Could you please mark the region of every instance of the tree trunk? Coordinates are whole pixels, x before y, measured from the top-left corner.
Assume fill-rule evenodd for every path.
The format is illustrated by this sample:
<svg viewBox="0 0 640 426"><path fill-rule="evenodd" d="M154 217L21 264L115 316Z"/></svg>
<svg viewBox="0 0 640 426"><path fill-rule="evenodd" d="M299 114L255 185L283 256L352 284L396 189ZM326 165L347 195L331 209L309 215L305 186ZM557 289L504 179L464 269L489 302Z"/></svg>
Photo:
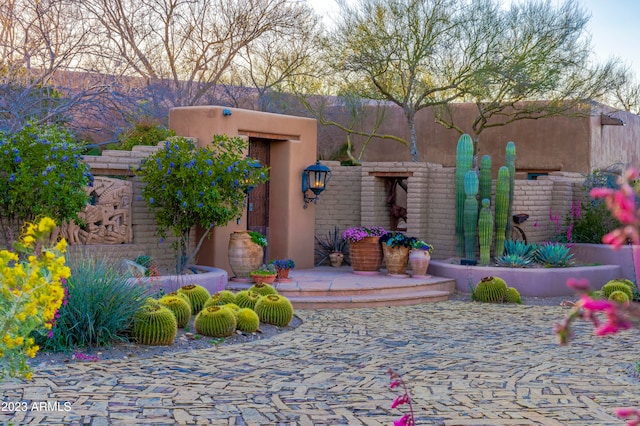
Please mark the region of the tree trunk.
<svg viewBox="0 0 640 426"><path fill-rule="evenodd" d="M417 134L415 122L415 112L405 107L404 111L408 121L408 125L410 134L410 149L411 159L414 163L419 161L419 154L417 146Z"/></svg>

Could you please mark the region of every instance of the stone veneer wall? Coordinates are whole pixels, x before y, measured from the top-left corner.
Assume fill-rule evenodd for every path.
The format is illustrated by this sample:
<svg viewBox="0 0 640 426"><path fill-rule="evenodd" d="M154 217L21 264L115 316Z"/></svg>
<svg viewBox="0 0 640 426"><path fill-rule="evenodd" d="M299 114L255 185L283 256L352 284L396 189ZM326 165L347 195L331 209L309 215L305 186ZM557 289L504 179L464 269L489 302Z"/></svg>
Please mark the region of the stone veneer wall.
<svg viewBox="0 0 640 426"><path fill-rule="evenodd" d="M340 166L338 162L322 162L332 169L332 178L327 189L322 195L316 207L316 235L324 235L336 225L341 231L350 226L361 225L389 227L389 213L385 201L386 196L383 177L408 176L407 208L408 214L407 233L425 240L435 246L433 257L440 260L455 255L455 169L427 163L399 162L379 162L365 163L361 166ZM580 200L580 186L584 178L580 174L556 172L535 180L516 180L513 213L529 213L529 218L522 226L530 242L550 241L555 234L555 225L550 220L550 212L559 216L562 225L573 203ZM561 232L566 232L566 227L561 225Z"/></svg>

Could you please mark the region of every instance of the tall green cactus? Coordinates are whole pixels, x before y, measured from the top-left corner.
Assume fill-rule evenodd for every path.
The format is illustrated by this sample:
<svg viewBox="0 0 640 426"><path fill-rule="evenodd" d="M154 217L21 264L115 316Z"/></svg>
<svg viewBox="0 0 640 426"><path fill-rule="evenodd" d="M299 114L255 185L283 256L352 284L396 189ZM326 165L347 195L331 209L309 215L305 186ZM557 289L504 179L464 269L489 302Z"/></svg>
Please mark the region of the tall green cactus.
<svg viewBox="0 0 640 426"><path fill-rule="evenodd" d="M506 144L505 166L509 168L510 178L509 201L508 205L507 218L508 218L505 233L505 239L510 237L513 224L511 219L513 213L512 209L514 196L515 180L515 171L516 149L514 142L511 141Z"/></svg>
<svg viewBox="0 0 640 426"><path fill-rule="evenodd" d="M490 202L489 198L482 198L482 206L480 212L478 225L479 227L480 262L481 265L488 265L490 261L490 253L493 230L493 216L490 207Z"/></svg>
<svg viewBox="0 0 640 426"><path fill-rule="evenodd" d="M463 134L458 141L456 153L456 222L455 230L456 234L456 249L458 257L463 257L465 253L464 213L464 204L465 200L464 185L464 178L466 173L471 169L473 162L473 158L474 146L471 137L467 134Z"/></svg>
<svg viewBox="0 0 640 426"><path fill-rule="evenodd" d="M496 237L495 248L495 256L499 257L503 255L506 231L509 206L510 174L509 167L503 166L499 168L496 186L495 217L496 230L495 233Z"/></svg>
<svg viewBox="0 0 640 426"><path fill-rule="evenodd" d="M479 190L479 200L487 199L491 199L492 180L491 171L492 163L490 155L483 155L481 159L480 167Z"/></svg>
<svg viewBox="0 0 640 426"><path fill-rule="evenodd" d="M472 170L468 170L464 177L464 190L466 197L464 203L464 229L465 251L465 257L468 259L476 259L476 240L478 216L478 203L476 197L478 193L478 178L476 172Z"/></svg>

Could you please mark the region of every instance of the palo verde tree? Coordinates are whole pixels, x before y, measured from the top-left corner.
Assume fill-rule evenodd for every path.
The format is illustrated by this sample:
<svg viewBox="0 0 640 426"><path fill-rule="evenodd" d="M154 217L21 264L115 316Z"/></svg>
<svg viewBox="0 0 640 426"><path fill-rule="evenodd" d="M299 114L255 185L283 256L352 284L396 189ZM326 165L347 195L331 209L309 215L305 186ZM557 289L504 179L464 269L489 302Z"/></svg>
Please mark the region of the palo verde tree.
<svg viewBox="0 0 640 426"><path fill-rule="evenodd" d="M576 0L567 0L557 6L548 1L533 1L513 2L509 8L499 7L501 2L494 0L481 0L471 2L474 20L466 20L458 28L462 41L477 39L482 53L474 64L473 72L458 87L464 94L461 100L472 102L476 105L476 116L470 124L457 121L454 113L455 105L450 103L438 105L434 109L437 122L446 127L455 129L461 133L471 133L474 137L475 153L480 133L487 128L507 125L515 121L525 119L539 119L562 115L584 115L589 113L591 101L600 97L609 90L614 82L613 76L618 64L613 59L601 65L593 64L593 55L587 31L589 17Z"/></svg>
<svg viewBox="0 0 640 426"><path fill-rule="evenodd" d="M340 17L331 31L327 45L331 52L331 65L334 71L355 87L361 97L370 99L388 101L400 107L406 117L409 136L408 144L412 160L419 161L415 120L416 113L424 108L449 102L461 96L458 88L470 74L475 55L469 52L464 56L451 47L456 45L457 29L461 24L465 5L453 0L360 0L355 3L340 2Z"/></svg>
<svg viewBox="0 0 640 426"><path fill-rule="evenodd" d="M240 217L243 211L246 194L251 187L268 180L268 171L255 160L243 155L249 144L241 138L222 135L215 135L210 146L197 148L191 140L177 136L166 142L163 149L151 155L144 160L137 172L145 186L142 192L142 196L155 216L159 234L164 238L168 231L178 239L175 244L176 256L176 273L181 274L194 259L204 240L215 226L224 226L231 220ZM196 225L201 227L205 230L193 249L190 239L192 228Z"/></svg>

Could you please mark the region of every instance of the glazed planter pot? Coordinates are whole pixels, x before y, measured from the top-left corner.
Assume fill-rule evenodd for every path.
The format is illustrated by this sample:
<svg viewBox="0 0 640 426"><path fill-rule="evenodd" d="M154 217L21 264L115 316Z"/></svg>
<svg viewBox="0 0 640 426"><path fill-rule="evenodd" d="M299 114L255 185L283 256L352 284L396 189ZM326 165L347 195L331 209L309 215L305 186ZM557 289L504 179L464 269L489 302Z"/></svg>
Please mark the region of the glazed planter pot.
<svg viewBox="0 0 640 426"><path fill-rule="evenodd" d="M406 275L406 270L409 259L410 250L409 247L392 247L382 243L382 247L388 275Z"/></svg>
<svg viewBox="0 0 640 426"><path fill-rule="evenodd" d="M428 250L416 249L412 249L409 254L409 262L411 266L412 276L417 277L421 277L426 276L426 272L428 269L431 258L430 254Z"/></svg>
<svg viewBox="0 0 640 426"><path fill-rule="evenodd" d="M250 272L259 268L263 261L264 251L263 247L253 242L249 234L245 231L235 231L230 237L228 252L230 266L236 278L248 278Z"/></svg>
<svg viewBox="0 0 640 426"><path fill-rule="evenodd" d="M352 268L354 273L374 274L379 272L382 264L383 255L379 236L374 236L370 237L366 237L357 242L350 242L350 255Z"/></svg>
<svg viewBox="0 0 640 426"><path fill-rule="evenodd" d="M332 267L340 267L342 264L344 260L344 254L340 252L334 252L329 254L330 263Z"/></svg>

